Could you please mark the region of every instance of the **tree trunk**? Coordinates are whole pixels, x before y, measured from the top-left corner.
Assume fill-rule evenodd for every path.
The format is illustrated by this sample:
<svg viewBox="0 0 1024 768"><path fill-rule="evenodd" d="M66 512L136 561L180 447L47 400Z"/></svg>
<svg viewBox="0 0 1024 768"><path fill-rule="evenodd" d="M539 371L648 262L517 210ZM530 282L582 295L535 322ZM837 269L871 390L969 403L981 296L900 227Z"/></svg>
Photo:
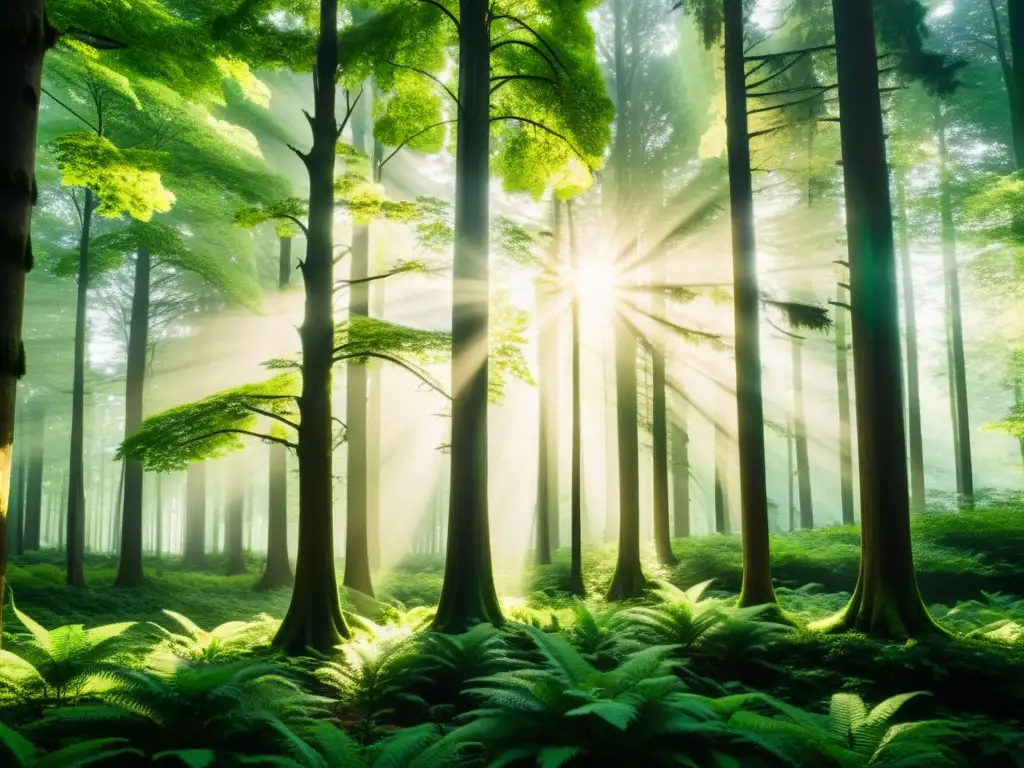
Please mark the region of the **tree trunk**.
<svg viewBox="0 0 1024 768"><path fill-rule="evenodd" d="M799 494L801 528L806 530L814 528L813 506L804 397L802 351L802 339L791 337L792 365L794 400L794 417L796 466Z"/></svg>
<svg viewBox="0 0 1024 768"><path fill-rule="evenodd" d="M794 485L795 471L794 467L793 434L792 421L787 426L786 440L787 444L787 480L789 524L789 532L796 530L796 511Z"/></svg>
<svg viewBox="0 0 1024 768"><path fill-rule="evenodd" d="M206 481L206 462L198 462L188 465L186 481L185 537L183 549L183 557L187 565L196 568L201 568L205 565L206 523L206 502L207 498Z"/></svg>
<svg viewBox="0 0 1024 768"><path fill-rule="evenodd" d="M226 575L242 575L246 570L244 551L244 521L246 494L246 478L241 462L236 457L229 460L226 479L227 485L224 512L224 549L226 557Z"/></svg>
<svg viewBox="0 0 1024 768"><path fill-rule="evenodd" d="M22 321L26 275L31 268L30 219L37 192L35 177L35 153L41 78L44 53L55 42L56 36L46 17L44 0L13 0L4 10L5 21L0 27L0 70L5 74L0 80L0 101L4 106L4 117L0 122L0 607L5 596L7 556L6 533L17 380L25 373L26 359L22 338ZM2 619L0 615L0 645L2 641Z"/></svg>
<svg viewBox="0 0 1024 768"><path fill-rule="evenodd" d="M255 586L256 590L262 591L292 585L294 581L288 555L287 448L282 444L271 443L269 447L268 482L267 540L266 547L267 557L263 574ZM279 290L283 291L289 286L291 269L291 251L292 237L281 237L279 259Z"/></svg>
<svg viewBox="0 0 1024 768"><path fill-rule="evenodd" d="M603 461L605 472L605 515L604 540L608 542L617 539L619 514L618 503L619 487L617 439L617 422L615 392L615 372L614 339L609 351L606 335L602 332L601 374L604 428Z"/></svg>
<svg viewBox="0 0 1024 768"><path fill-rule="evenodd" d="M969 508L973 508L974 502L972 453L961 304L961 300L956 253L956 234L953 216L951 194L952 182L945 133L945 126L940 104L936 102L936 126L939 142L940 168L940 213L944 272L951 337L951 348L957 441L955 447L958 452L962 485L960 502ZM1010 6L1014 5L1014 0L1010 0Z"/></svg>
<svg viewBox="0 0 1024 768"><path fill-rule="evenodd" d="M115 500L115 504L111 516L111 523L108 540L109 552L118 553L118 545L119 533L121 528L120 524L124 490L126 466L124 461L122 461L119 470Z"/></svg>
<svg viewBox="0 0 1024 768"><path fill-rule="evenodd" d="M156 486L155 491L155 518L154 522L155 530L155 555L157 560L161 559L163 548L163 523L162 474L157 474L155 481Z"/></svg>
<svg viewBox="0 0 1024 768"><path fill-rule="evenodd" d="M27 440L28 458L23 530L24 534L23 548L27 551L40 549L43 514L43 487L46 409L43 403L30 405L28 409L29 422L28 426L29 432Z"/></svg>
<svg viewBox="0 0 1024 768"><path fill-rule="evenodd" d="M302 349L302 384L298 437L300 513L295 583L289 608L273 642L288 653L299 654L309 648L322 653L333 653L338 643L350 633L341 611L333 554L332 421L331 375L333 363L333 257L334 177L337 135L335 81L338 58L337 36L338 0L321 0L319 34L316 61L315 113L312 120L313 146L304 160L309 176L309 210L306 260L303 266L305 289L305 312L300 334Z"/></svg>
<svg viewBox="0 0 1024 768"><path fill-rule="evenodd" d="M79 247L78 276L74 352L72 408L66 527L66 581L69 586L84 586L84 531L85 509L84 444L84 403L87 318L86 312L89 280L89 246L92 217L95 205L95 198L92 189L86 189L82 217L82 227Z"/></svg>
<svg viewBox="0 0 1024 768"><path fill-rule="evenodd" d="M726 534L730 532L729 520L725 487L727 483L727 475L725 451L725 444L726 440L724 431L716 423L715 432L714 501L715 523L715 533Z"/></svg>
<svg viewBox="0 0 1024 768"><path fill-rule="evenodd" d="M17 437L19 449L15 456L14 470L11 482L11 501L8 516L8 527L7 550L9 555L22 555L24 550L24 521L27 467L28 462L25 457L25 446L29 444L22 439L23 432L19 432Z"/></svg>
<svg viewBox="0 0 1024 768"><path fill-rule="evenodd" d="M839 422L840 431L839 444L842 521L844 525L853 525L855 521L853 489L852 442L851 434L852 425L849 389L847 329L846 323L847 310L839 305L835 312L835 332L836 364ZM846 288L837 283L837 303L847 303Z"/></svg>
<svg viewBox="0 0 1024 768"><path fill-rule="evenodd" d="M763 409L761 378L759 311L760 300L757 275L754 211L747 118L747 99L745 82L743 0L724 0L724 30L727 130L733 261L735 343L741 518L744 576L738 605L745 606L776 602L772 582L769 547Z"/></svg>
<svg viewBox="0 0 1024 768"><path fill-rule="evenodd" d="M136 259L134 283L127 352L125 412L125 438L129 437L140 429L143 419L143 407L148 348L150 297L151 256L146 250L139 250ZM143 508L144 474L142 462L125 459L124 507L122 514L120 559L115 586L137 586L143 582Z"/></svg>
<svg viewBox="0 0 1024 768"><path fill-rule="evenodd" d="M925 489L919 384L916 309L908 230L908 212L906 204L906 185L905 172L901 170L897 174L896 184L899 228L899 257L902 273L904 309L906 320L906 346L908 445L910 457L910 502L912 511L922 511L925 504Z"/></svg>
<svg viewBox="0 0 1024 768"><path fill-rule="evenodd" d="M652 401L653 485L653 528L656 552L659 562L664 565L675 565L678 561L672 550L670 535L668 430L667 419L665 357L664 348L657 339L652 339ZM656 317L664 317L664 301L656 298L652 312Z"/></svg>
<svg viewBox="0 0 1024 768"><path fill-rule="evenodd" d="M919 595L914 568L910 532L908 476L901 389L901 367L894 239L877 66L872 0L833 0L849 257L861 499L861 564L855 592L836 626L899 639L922 634L936 628Z"/></svg>
<svg viewBox="0 0 1024 768"><path fill-rule="evenodd" d="M447 553L442 590L433 629L447 633L460 633L476 623L502 624L503 620L494 585L489 535L488 506L488 432L487 425L489 318L488 230L490 45L488 0L459 0L461 22L458 99L463 108L458 123L455 180L455 238L453 276L452 339L453 351L452 368L451 471Z"/></svg>
<svg viewBox="0 0 1024 768"><path fill-rule="evenodd" d="M368 458L366 503L367 507L368 546L371 571L375 571L381 567L380 516L380 478L382 411L382 384L381 361L375 359L367 362L368 391L367 414L367 454ZM385 313L386 280L378 280L371 283L370 294L370 313L374 318L384 319Z"/></svg>
<svg viewBox="0 0 1024 768"><path fill-rule="evenodd" d="M558 548L559 528L557 410L558 373L557 360L558 324L550 275L542 274L537 280L535 313L538 325L538 388L539 410L538 439L538 471L536 505L536 542L535 563L550 564L552 550ZM553 234L549 269L556 271L559 257L561 233L560 206L557 196L552 203Z"/></svg>
<svg viewBox="0 0 1024 768"><path fill-rule="evenodd" d="M1005 80L1009 99L1014 151L1017 170L1024 170L1024 5L1018 0L1007 0L1008 33L1011 55L1011 61L1006 60L1001 31L997 29L997 44L1000 48ZM997 12L993 4L993 15Z"/></svg>
<svg viewBox="0 0 1024 768"><path fill-rule="evenodd" d="M579 296L574 290L571 307L571 419L571 480L570 521L571 539L570 572L568 588L569 593L581 597L585 595L582 571L582 528L583 520L582 497L583 488L582 481L581 404ZM566 208L569 238L570 268L574 274L578 269L578 254L572 203L568 200Z"/></svg>
<svg viewBox="0 0 1024 768"><path fill-rule="evenodd" d="M677 538L690 536L690 472L688 452L687 415L687 403L682 399L680 409L671 420L671 436L674 534Z"/></svg>

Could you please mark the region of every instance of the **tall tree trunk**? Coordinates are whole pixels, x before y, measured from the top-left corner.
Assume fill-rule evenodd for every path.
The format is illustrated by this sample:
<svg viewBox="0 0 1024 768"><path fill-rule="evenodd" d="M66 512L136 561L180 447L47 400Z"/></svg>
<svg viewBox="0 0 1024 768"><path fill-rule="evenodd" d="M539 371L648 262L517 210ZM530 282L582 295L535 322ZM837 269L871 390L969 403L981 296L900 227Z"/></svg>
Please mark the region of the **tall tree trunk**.
<svg viewBox="0 0 1024 768"><path fill-rule="evenodd" d="M602 333L601 377L604 430L605 439L603 444L605 476L605 515L604 540L608 542L617 539L619 514L618 500L619 492L617 425L617 410L615 394L615 370L614 339L610 351L606 336Z"/></svg>
<svg viewBox="0 0 1024 768"><path fill-rule="evenodd" d="M1018 408L1024 408L1024 377L1018 376L1014 379L1015 403ZM1024 466L1024 437L1018 439L1022 462Z"/></svg>
<svg viewBox="0 0 1024 768"><path fill-rule="evenodd" d="M43 515L43 506L44 496L43 489L46 412L45 403L41 403L29 405L29 434L27 440L28 450L27 485L25 497L24 526L24 540L23 545L25 550L36 550L40 549Z"/></svg>
<svg viewBox="0 0 1024 768"><path fill-rule="evenodd" d="M1019 0L1007 0L1008 38L1011 56L1006 55L1005 44L995 0L990 0L997 50L1003 73L1009 101L1014 152L1017 170L1024 170L1024 63L1024 7Z"/></svg>
<svg viewBox="0 0 1024 768"><path fill-rule="evenodd" d="M317 85L314 92L313 146L303 158L309 175L309 208L306 261L303 266L305 289L305 312L300 334L302 349L302 384L298 448L300 513L295 583L288 611L273 642L289 653L300 654L308 648L328 654L350 633L341 611L333 555L332 420L331 374L333 363L333 259L334 173L338 131L335 117L336 95L334 86L338 61L337 29L338 0L321 0L319 35L315 69Z"/></svg>
<svg viewBox="0 0 1024 768"><path fill-rule="evenodd" d="M801 528L806 530L814 528L813 506L804 397L802 349L802 339L791 336L792 366L794 401L794 417L796 464L799 494Z"/></svg>
<svg viewBox="0 0 1024 768"><path fill-rule="evenodd" d="M125 438L129 437L140 429L143 419L145 379L147 365L150 300L151 257L148 251L140 250L136 258L133 294L129 328L125 391ZM137 586L143 582L143 509L144 475L142 463L135 460L125 459L125 474L124 505L122 515L120 559L115 586Z"/></svg>
<svg viewBox="0 0 1024 768"><path fill-rule="evenodd" d="M964 477L960 444L959 419L958 421L955 375L955 369L952 351L952 330L949 309L950 303L948 283L945 287L945 301L946 311L944 319L947 381L949 410L952 429L952 435L957 502L958 506L964 497Z"/></svg>
<svg viewBox="0 0 1024 768"><path fill-rule="evenodd" d="M743 0L724 0L724 30L727 130L733 262L735 346L742 543L743 553L743 579L739 601L742 606L775 603L770 564L760 346L759 308L754 211L747 118L747 98L745 82Z"/></svg>
<svg viewBox="0 0 1024 768"><path fill-rule="evenodd" d="M189 465L187 470L186 485L185 519L183 553L186 564L194 568L202 568L205 562L206 536L206 503L207 499L206 478L206 463L201 461Z"/></svg>
<svg viewBox="0 0 1024 768"><path fill-rule="evenodd" d="M4 117L0 122L0 609L5 596L7 555L6 534L17 380L26 372L26 358L22 338L22 321L26 276L32 265L30 237L30 219L37 192L35 177L35 153L41 78L44 53L57 39L47 20L44 0L13 0L4 10L5 21L0 27L0 70L5 74L0 80L0 104L4 104ZM2 618L0 614L0 645L2 641Z"/></svg>
<svg viewBox="0 0 1024 768"><path fill-rule="evenodd" d="M852 442L851 434L852 428L848 367L847 310L841 306L837 306L835 313L835 339L839 426L840 490L841 498L842 520L843 525L853 525L855 521L853 489ZM837 287L837 304L848 303L845 286L838 282Z"/></svg>
<svg viewBox="0 0 1024 768"><path fill-rule="evenodd" d="M671 442L673 497L673 524L675 537L690 537L690 472L688 450L689 438L687 432L687 402L682 398L679 410L671 420Z"/></svg>
<svg viewBox="0 0 1024 768"><path fill-rule="evenodd" d="M554 289L550 275L542 274L536 282L536 314L538 321L539 380L538 385L539 411L538 440L538 472L536 506L536 544L535 561L539 564L550 564L551 551L559 546L559 520L557 415L558 369L557 361L558 319L555 312ZM549 269L556 271L560 254L561 232L560 201L555 197L552 202L552 239Z"/></svg>
<svg viewBox="0 0 1024 768"><path fill-rule="evenodd" d="M244 522L246 495L246 477L239 459L229 460L231 465L227 469L227 491L225 495L224 534L227 575L238 575L246 572L244 553Z"/></svg>
<svg viewBox="0 0 1024 768"><path fill-rule="evenodd" d="M268 480L267 542L266 547L267 557L263 574L254 588L261 591L294 584L288 553L287 464L288 460L287 447L272 442L269 447ZM290 284L292 237L279 237L279 291L285 290Z"/></svg>
<svg viewBox="0 0 1024 768"><path fill-rule="evenodd" d="M82 225L79 248L77 297L75 330L71 428L66 527L66 581L69 586L85 586L84 567L85 478L84 473L84 436L85 340L87 329L87 302L89 279L89 246L92 217L95 205L95 197L92 189L86 189L82 215Z"/></svg>
<svg viewBox="0 0 1024 768"><path fill-rule="evenodd" d="M368 401L367 406L367 454L368 458L366 503L367 507L368 546L371 571L381 568L380 511L380 485L382 433L382 384L381 361L375 359L367 362ZM386 280L377 280L370 284L370 315L379 319L385 319ZM382 259L378 256L378 269L383 269ZM375 154L379 143L374 142Z"/></svg>
<svg viewBox="0 0 1024 768"><path fill-rule="evenodd" d="M787 480L789 524L789 531L793 532L796 528L795 482L793 426L791 421L787 426L786 438L787 446Z"/></svg>
<svg viewBox="0 0 1024 768"><path fill-rule="evenodd" d="M730 532L729 519L726 495L727 475L725 451L726 436L723 430L716 423L715 428L715 438L714 451L715 455L714 476L714 498L715 532L721 534L726 534Z"/></svg>
<svg viewBox="0 0 1024 768"><path fill-rule="evenodd" d="M164 544L163 539L163 523L162 474L157 474L155 481L155 517L154 521L155 531L155 555L158 561L161 559Z"/></svg>
<svg viewBox="0 0 1024 768"><path fill-rule="evenodd" d="M118 553L118 543L121 526L120 524L123 500L123 494L125 482L126 465L124 461L121 461L116 490L115 503L111 517L111 522L108 540L109 552Z"/></svg>
<svg viewBox="0 0 1024 768"><path fill-rule="evenodd" d="M910 457L910 502L912 510L919 511L924 509L925 499L925 489L919 382L916 310L908 228L908 212L906 202L906 184L905 171L899 170L896 175L899 257L902 275L906 336L907 405L908 445Z"/></svg>
<svg viewBox="0 0 1024 768"><path fill-rule="evenodd" d="M952 183L944 120L940 104L936 102L935 110L940 160L940 214L944 271L951 338L957 441L956 449L959 453L962 482L961 503L972 509L974 504L973 467L972 461L971 440L960 289L956 253L956 233L953 217L951 193ZM1010 6L1014 6L1014 0L1010 0Z"/></svg>
<svg viewBox="0 0 1024 768"><path fill-rule="evenodd" d="M659 562L664 565L675 565L678 561L671 548L669 481L669 445L666 385L666 362L664 345L656 336L650 339L652 366L652 435L653 481L653 529L656 551ZM664 318L666 311L664 293L656 292L652 297L651 311L655 317ZM664 283L663 266L659 263L654 266L654 283Z"/></svg>
<svg viewBox="0 0 1024 768"><path fill-rule="evenodd" d="M921 600L914 570L910 532L908 474L902 403L898 300L892 218L878 77L872 0L833 0L849 257L861 499L861 566L855 591L837 626L879 635L903 638L926 632L936 627Z"/></svg>
<svg viewBox="0 0 1024 768"><path fill-rule="evenodd" d="M7 550L9 555L22 555L24 550L24 521L27 468L26 452L25 447L27 443L23 438L23 430L20 430L17 439L19 449L15 455L14 470L11 482L11 501L8 513L8 527Z"/></svg>
<svg viewBox="0 0 1024 768"><path fill-rule="evenodd" d="M571 446L571 476L570 525L571 537L570 572L568 590L571 594L582 597L585 593L582 571L582 530L583 520L582 497L583 490L582 477L581 404L579 317L580 303L578 293L574 290L571 307ZM569 239L570 269L573 274L578 270L578 253L572 202L567 200L566 207Z"/></svg>
<svg viewBox="0 0 1024 768"><path fill-rule="evenodd" d="M433 629L447 633L460 633L476 623L502 624L503 620L494 584L489 533L488 494L488 435L487 422L489 323L489 289L488 240L490 21L487 0L460 0L460 62L458 98L463 108L458 123L455 180L455 242L453 275L452 338L453 350L452 369L451 472L446 565L441 594Z"/></svg>

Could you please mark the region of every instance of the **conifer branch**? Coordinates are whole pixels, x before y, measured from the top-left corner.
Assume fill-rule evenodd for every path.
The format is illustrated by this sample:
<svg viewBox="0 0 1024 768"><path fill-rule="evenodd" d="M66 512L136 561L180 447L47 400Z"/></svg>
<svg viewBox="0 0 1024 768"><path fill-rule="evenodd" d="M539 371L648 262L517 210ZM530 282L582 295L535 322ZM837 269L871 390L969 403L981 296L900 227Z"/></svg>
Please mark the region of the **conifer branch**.
<svg viewBox="0 0 1024 768"><path fill-rule="evenodd" d="M803 341L805 337L799 335L785 330L780 327L776 324L769 318L765 318L765 322L774 329L780 333L791 338Z"/></svg>
<svg viewBox="0 0 1024 768"><path fill-rule="evenodd" d="M755 82L745 86L748 91L766 84L774 80L792 68L809 54L805 52L801 52L795 56L792 60L770 75ZM767 59L764 63L768 63L772 59ZM779 54L779 56L785 56L785 54Z"/></svg>
<svg viewBox="0 0 1024 768"><path fill-rule="evenodd" d="M460 23L453 13L443 5L435 0L419 0L420 2L424 2L437 8L443 12L452 22L455 26L457 33L461 36L461 27Z"/></svg>
<svg viewBox="0 0 1024 768"><path fill-rule="evenodd" d="M95 126L66 104L57 98L49 91L45 88L41 88L41 91L88 127L94 132L98 134L100 133L100 129Z"/></svg>
<svg viewBox="0 0 1024 768"><path fill-rule="evenodd" d="M490 117L490 122L509 120L513 120L534 126L561 140L583 161L584 165L592 175L593 171L585 157L572 143L567 137L560 133L539 122L515 115L501 115Z"/></svg>
<svg viewBox="0 0 1024 768"><path fill-rule="evenodd" d="M512 45L521 45L531 50L541 57L547 64L552 71L556 79L558 78L558 71L554 64L542 50L533 44L523 40L513 39L509 39L493 44L490 49L491 53L505 46Z"/></svg>
<svg viewBox="0 0 1024 768"><path fill-rule="evenodd" d="M383 169L387 162L391 159L402 149L412 141L429 131L440 126L453 123L457 123L458 119L450 119L435 123L411 135L404 140L388 155L378 164L378 169Z"/></svg>
<svg viewBox="0 0 1024 768"><path fill-rule="evenodd" d="M489 94L492 95L501 87L509 82L517 80L532 80L546 82L557 87L558 83L556 80L544 76L521 74L512 75L496 76L491 78L491 82L497 83L490 89Z"/></svg>
<svg viewBox="0 0 1024 768"><path fill-rule="evenodd" d="M491 22L502 19L512 21L533 35L536 40L550 53L552 57L568 75L569 71L563 62L558 58L557 54L544 38L530 26L519 18L510 14L504 14L492 17Z"/></svg>
<svg viewBox="0 0 1024 768"><path fill-rule="evenodd" d="M802 104L812 101L818 98L825 92L838 88L838 84L830 86L822 87L820 91L805 97L770 106L763 107L752 109L747 111L748 116L751 115L775 111Z"/></svg>
<svg viewBox="0 0 1024 768"><path fill-rule="evenodd" d="M828 50L832 50L836 47L834 43L798 49L795 49L778 53L762 54L745 56L744 59L749 62L756 61L761 61L781 58L789 56L801 56Z"/></svg>
<svg viewBox="0 0 1024 768"><path fill-rule="evenodd" d="M397 63L392 61L385 61L386 64L399 69L403 69L418 73L430 79L441 87L450 97L457 107L460 113L463 112L463 107L457 96L442 80L430 73L419 68Z"/></svg>

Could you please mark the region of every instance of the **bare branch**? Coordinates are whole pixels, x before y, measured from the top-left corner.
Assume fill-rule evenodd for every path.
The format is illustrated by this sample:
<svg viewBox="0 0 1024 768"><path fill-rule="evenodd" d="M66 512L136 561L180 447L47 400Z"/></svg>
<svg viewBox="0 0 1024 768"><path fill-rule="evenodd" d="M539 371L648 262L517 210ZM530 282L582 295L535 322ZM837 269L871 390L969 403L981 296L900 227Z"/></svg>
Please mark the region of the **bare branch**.
<svg viewBox="0 0 1024 768"><path fill-rule="evenodd" d="M415 376L432 390L440 394L449 400L453 400L451 395L446 392L435 382L408 362L396 356L392 356L384 353L362 350L357 353L342 354L334 357L333 361L338 362L348 359L371 357L393 363L403 368ZM333 351L337 353L345 348L339 347Z"/></svg>
<svg viewBox="0 0 1024 768"><path fill-rule="evenodd" d="M291 215L287 215L282 217L292 222L298 226L304 235L308 237L308 229L305 224L300 221L297 217Z"/></svg>
<svg viewBox="0 0 1024 768"><path fill-rule="evenodd" d="M223 429L214 431L187 440L182 444L188 444L211 438L218 435L227 434L232 434L253 437L263 441L273 442L298 451L298 445L288 440L271 435L258 433L252 431L241 429Z"/></svg>
<svg viewBox="0 0 1024 768"><path fill-rule="evenodd" d="M826 87L823 87L820 92L798 99L775 105L748 110L746 114L751 115L775 111L802 104L812 101L820 97L824 92L838 88L838 84Z"/></svg>
<svg viewBox="0 0 1024 768"><path fill-rule="evenodd" d="M336 131L336 139L340 137L352 116L365 89L361 87L354 100L350 100L350 92L346 89L345 93L346 105L346 113L342 121Z"/></svg>
<svg viewBox="0 0 1024 768"><path fill-rule="evenodd" d="M844 308L852 312L852 306L848 303L829 300L828 304L835 306Z"/></svg>
<svg viewBox="0 0 1024 768"><path fill-rule="evenodd" d="M836 47L834 43L776 53L745 56L745 61L758 61L767 60L790 56L805 55L821 51L832 50Z"/></svg>
<svg viewBox="0 0 1024 768"><path fill-rule="evenodd" d="M776 324L769 318L765 317L764 319L766 323L780 333L797 340L805 340L805 337L799 335L788 331L784 330Z"/></svg>
<svg viewBox="0 0 1024 768"><path fill-rule="evenodd" d="M533 35L545 48L550 53L552 57L567 74L570 73L563 62L558 58L557 54L544 38L531 27L517 17L509 14L504 14L492 17L492 21L504 19L512 21Z"/></svg>
<svg viewBox="0 0 1024 768"><path fill-rule="evenodd" d="M433 129L444 125L458 122L458 119L449 119L432 124L417 132L411 135L400 143L391 153L380 162L377 169L382 169L390 159L392 159L398 152L415 139Z"/></svg>
<svg viewBox="0 0 1024 768"><path fill-rule="evenodd" d="M536 46L526 41L517 39L509 39L493 44L490 49L492 53L505 46L514 45L521 45L537 53L547 64L552 71L556 79L558 78L558 71L553 62L547 56L547 55Z"/></svg>
<svg viewBox="0 0 1024 768"><path fill-rule="evenodd" d="M57 98L45 88L41 88L41 91L88 127L98 134L101 132L99 128L91 123L66 104Z"/></svg>
<svg viewBox="0 0 1024 768"><path fill-rule="evenodd" d="M461 26L459 22L452 12L443 5L435 0L418 0L420 1L436 7L444 13L452 22L455 26L458 33L461 35Z"/></svg>

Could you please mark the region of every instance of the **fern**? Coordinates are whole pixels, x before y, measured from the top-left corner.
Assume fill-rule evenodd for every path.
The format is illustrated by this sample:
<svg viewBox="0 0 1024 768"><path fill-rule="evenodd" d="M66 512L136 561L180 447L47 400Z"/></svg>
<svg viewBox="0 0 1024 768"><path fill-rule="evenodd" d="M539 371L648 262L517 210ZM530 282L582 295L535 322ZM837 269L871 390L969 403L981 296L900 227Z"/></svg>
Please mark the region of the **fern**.
<svg viewBox="0 0 1024 768"><path fill-rule="evenodd" d="M252 650L255 646L268 644L279 623L264 613L251 622L233 621L222 624L208 631L202 629L188 618L178 613L164 609L163 613L179 624L185 630L183 634L174 633L155 623L151 624L163 635L164 647L177 656L194 662L205 663L236 658Z"/></svg>

